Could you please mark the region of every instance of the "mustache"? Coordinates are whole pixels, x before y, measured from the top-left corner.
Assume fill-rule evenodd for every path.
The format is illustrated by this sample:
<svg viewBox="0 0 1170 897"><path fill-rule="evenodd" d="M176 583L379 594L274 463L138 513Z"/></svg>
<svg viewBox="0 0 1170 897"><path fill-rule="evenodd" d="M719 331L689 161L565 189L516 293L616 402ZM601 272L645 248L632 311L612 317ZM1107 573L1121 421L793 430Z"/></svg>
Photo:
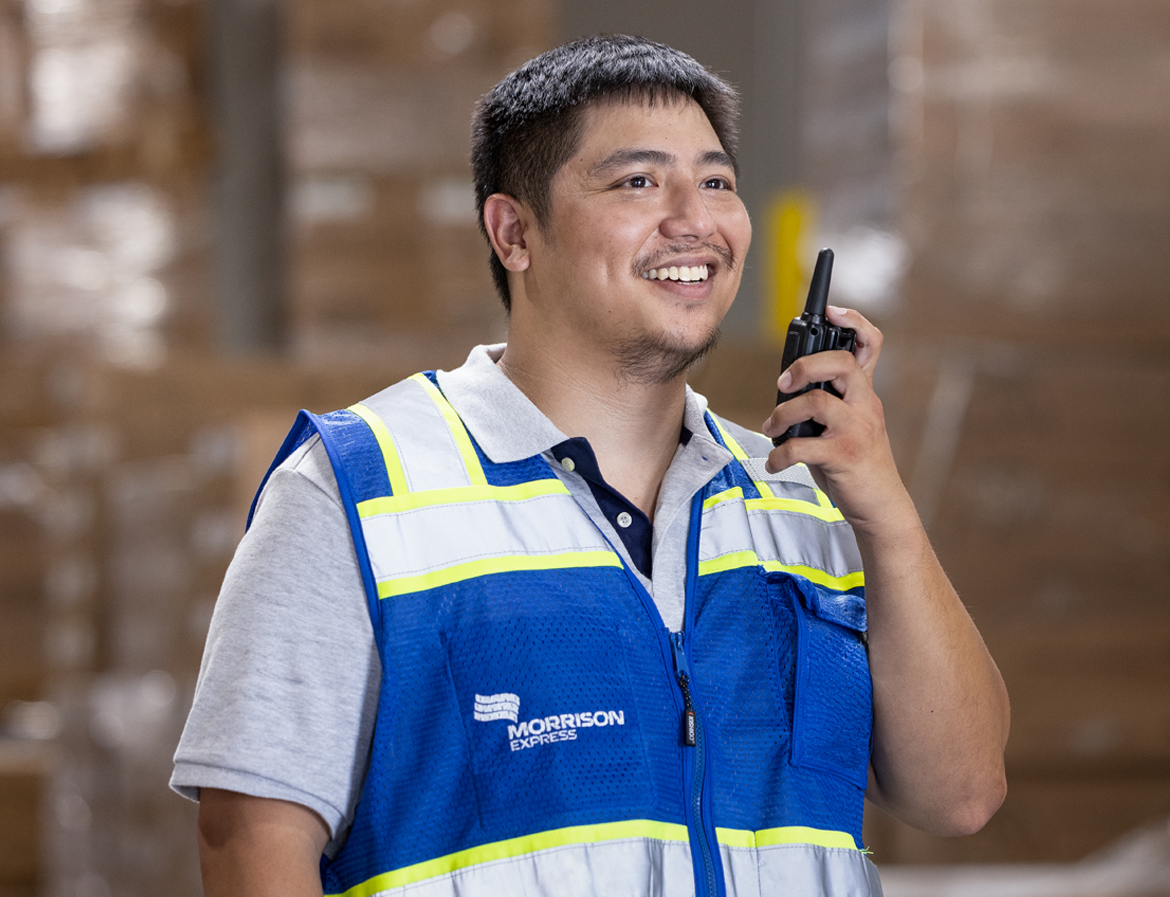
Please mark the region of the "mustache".
<svg viewBox="0 0 1170 897"><path fill-rule="evenodd" d="M721 245L705 242L700 244L686 243L671 244L636 258L633 263L633 272L636 276L640 276L642 272L662 266L662 262L674 256L689 254L693 254L697 251L704 251L709 252L717 256L729 271L734 271L736 267L736 260L729 249Z"/></svg>

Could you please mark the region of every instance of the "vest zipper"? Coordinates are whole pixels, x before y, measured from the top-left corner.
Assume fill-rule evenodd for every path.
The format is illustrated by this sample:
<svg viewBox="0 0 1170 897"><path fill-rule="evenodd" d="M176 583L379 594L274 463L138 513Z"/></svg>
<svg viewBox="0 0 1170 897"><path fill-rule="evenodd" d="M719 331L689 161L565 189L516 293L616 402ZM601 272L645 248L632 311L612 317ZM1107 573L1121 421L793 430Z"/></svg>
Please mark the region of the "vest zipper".
<svg viewBox="0 0 1170 897"><path fill-rule="evenodd" d="M702 726L690 694L691 676L684 646L685 632L693 629L698 575L700 522L706 490L700 490L692 500L687 549L687 569L685 595L685 623L682 631L676 633L667 629L653 600L623 558L621 566L633 590L639 597L650 619L656 622L665 665L673 661L676 682L684 702L683 733L683 771L684 801L687 806L687 829L693 855L696 897L726 897L721 858L718 851L714 822L708 800L703 800L704 791L710 794L707 752ZM622 554L610 543L610 547L620 559ZM693 744L688 738L688 731L693 737ZM609 541L603 531L601 536Z"/></svg>
<svg viewBox="0 0 1170 897"><path fill-rule="evenodd" d="M690 674L685 649L685 632L670 633L677 681L684 701L683 730L684 758L689 752L691 763L684 778L684 790L689 806L688 828L691 833L691 843L699 849L700 861L696 866L697 877L704 888L696 892L710 897L717 897L721 892L712 845L714 839L710 837L704 817L703 793L706 777L706 749L702 726L694 707L690 690Z"/></svg>

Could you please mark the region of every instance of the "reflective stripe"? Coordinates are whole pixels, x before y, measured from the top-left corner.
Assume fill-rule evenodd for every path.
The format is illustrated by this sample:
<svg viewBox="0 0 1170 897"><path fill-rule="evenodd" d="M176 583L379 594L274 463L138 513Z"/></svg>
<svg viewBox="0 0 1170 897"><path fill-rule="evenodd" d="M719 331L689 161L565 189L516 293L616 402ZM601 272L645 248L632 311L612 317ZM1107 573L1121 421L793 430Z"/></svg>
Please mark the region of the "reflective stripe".
<svg viewBox="0 0 1170 897"><path fill-rule="evenodd" d="M408 490L404 471L396 448L388 430L380 417L364 404L358 403L348 409L363 419L371 429L381 449L392 491L396 495L405 494Z"/></svg>
<svg viewBox="0 0 1170 897"><path fill-rule="evenodd" d="M486 485L487 481L483 469L469 435L457 413L435 385L422 373L413 375L410 379L422 386L445 420L458 450L471 485L476 486Z"/></svg>
<svg viewBox="0 0 1170 897"><path fill-rule="evenodd" d="M749 458L748 454L730 434L719 418L712 414L710 418L714 421L718 430L726 445L736 459L742 462ZM774 496L772 490L764 481L756 479L752 481L762 497L769 498Z"/></svg>
<svg viewBox="0 0 1170 897"><path fill-rule="evenodd" d="M833 589L848 590L864 585L861 557L848 525L842 521L825 519L826 515L809 513L807 509L816 507L806 502L797 502L804 508L793 513L775 513L788 508L789 499L759 499L739 501L728 493L721 493L722 499L705 508L700 546L699 574L704 575L745 567L759 565L770 571L788 572Z"/></svg>
<svg viewBox="0 0 1170 897"><path fill-rule="evenodd" d="M419 897L465 897L469 894L555 894L559 897L596 897L600 895L640 893L652 897L692 897L694 886L685 826L637 820L557 830L486 845L376 876L334 897L386 897L391 894ZM756 848L721 842L728 897L775 897L779 895L817 895L821 897L881 897L877 871L865 852L853 846L839 847L801 842L757 843Z"/></svg>
<svg viewBox="0 0 1170 897"><path fill-rule="evenodd" d="M525 569L548 569L578 566L617 566L621 561L589 518L580 513L569 492L541 487L530 497L507 501L489 500L465 503L426 505L426 493L418 494L424 503L413 509L363 515L360 525L368 548L371 570L381 596L460 581L474 575ZM402 504L415 501L411 495Z"/></svg>
<svg viewBox="0 0 1170 897"><path fill-rule="evenodd" d="M865 852L851 844L847 847L835 847L802 842L794 843L760 844L755 848L721 845L728 886L728 897L776 897L780 895L802 897L881 897L882 891L877 870Z"/></svg>
<svg viewBox="0 0 1170 897"><path fill-rule="evenodd" d="M736 487L713 495L704 500L703 509L705 511L722 502L740 500L744 499L742 487Z"/></svg>
<svg viewBox="0 0 1170 897"><path fill-rule="evenodd" d="M725 555L706 561L701 561L699 565L700 576L741 568L759 566L770 572L785 572L838 591L847 591L864 585L864 572L859 570L840 576L833 576L822 570L816 568L798 564L787 564L777 561L763 561L752 551L742 551Z"/></svg>
<svg viewBox="0 0 1170 897"><path fill-rule="evenodd" d="M441 505L451 505L486 501L517 502L554 494L569 495L569 491L559 479L536 480L511 486L496 486L488 485L423 491L370 499L357 504L359 515L363 518L396 513Z"/></svg>
<svg viewBox="0 0 1170 897"><path fill-rule="evenodd" d="M764 479L751 477L760 495L760 499L747 499L749 504L759 502L758 508L765 510L787 510L799 513L806 513L830 522L844 521L843 516L823 491L813 486L817 502L816 504L789 498L779 498ZM742 463L751 460L743 448L734 440L718 418L710 415L722 437L735 458ZM743 465L748 476L752 476L751 465ZM779 504L772 504L773 499Z"/></svg>
<svg viewBox="0 0 1170 897"><path fill-rule="evenodd" d="M744 498L742 487L735 487L708 497L704 502L703 507L705 511L723 502L739 500L743 500L749 511L766 511L777 510L808 515L824 521L833 523L845 521L839 510L834 507L823 492L817 491L818 504L797 499L773 497L765 498Z"/></svg>
<svg viewBox="0 0 1170 897"><path fill-rule="evenodd" d="M844 518L841 512L831 504L826 495L817 490L818 504L795 499L774 497L770 498L746 499L745 503L749 511L788 511L794 513L805 514L830 523L844 522Z"/></svg>
<svg viewBox="0 0 1170 897"><path fill-rule="evenodd" d="M742 848L752 848L784 844L806 844L824 847L858 850L852 836L844 832L818 829L800 826L787 826L753 832L719 827L716 830L719 843L726 846Z"/></svg>
<svg viewBox="0 0 1170 897"><path fill-rule="evenodd" d="M378 597L384 598L438 587L491 574L510 572L592 567L622 567L618 556L611 551L598 552L571 552L558 555L515 555L468 562L412 577L404 577L378 582Z"/></svg>
<svg viewBox="0 0 1170 897"><path fill-rule="evenodd" d="M447 875L476 865L519 857L545 850L627 839L650 839L659 841L688 843L687 826L649 820L630 820L619 822L563 828L483 845L378 875L344 892L344 897L367 897L393 889Z"/></svg>

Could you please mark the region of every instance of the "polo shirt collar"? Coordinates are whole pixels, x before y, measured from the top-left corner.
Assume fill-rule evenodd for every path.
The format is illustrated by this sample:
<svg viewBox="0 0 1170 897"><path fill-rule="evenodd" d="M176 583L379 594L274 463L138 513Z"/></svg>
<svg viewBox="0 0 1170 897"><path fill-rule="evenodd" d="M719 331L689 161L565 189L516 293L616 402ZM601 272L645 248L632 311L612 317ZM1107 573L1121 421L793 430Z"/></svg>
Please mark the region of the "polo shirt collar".
<svg viewBox="0 0 1170 897"><path fill-rule="evenodd" d="M455 370L436 372L440 388L486 456L494 463L510 463L541 454L570 438L557 428L496 365L505 348L504 344L474 347L464 364ZM687 386L684 413L684 427L695 437L710 443L716 449L724 451L710 435L705 422L706 400Z"/></svg>

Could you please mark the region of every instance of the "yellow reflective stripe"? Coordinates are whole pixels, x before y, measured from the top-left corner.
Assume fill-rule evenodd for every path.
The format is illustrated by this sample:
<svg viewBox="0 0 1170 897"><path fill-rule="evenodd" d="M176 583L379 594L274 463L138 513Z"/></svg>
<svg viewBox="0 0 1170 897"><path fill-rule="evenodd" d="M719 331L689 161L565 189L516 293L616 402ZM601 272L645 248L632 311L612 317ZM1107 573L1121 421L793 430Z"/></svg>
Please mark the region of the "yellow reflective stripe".
<svg viewBox="0 0 1170 897"><path fill-rule="evenodd" d="M381 449L387 471L392 492L396 495L406 494L408 490L404 471L399 456L389 432L384 423L373 411L359 402L348 409L363 419L371 429Z"/></svg>
<svg viewBox="0 0 1170 897"><path fill-rule="evenodd" d="M742 461L748 460L749 456L746 452L730 434L719 419L711 415L721 436L729 449L737 460ZM774 494L771 489L765 482L758 480L752 480L762 497L771 498Z"/></svg>
<svg viewBox="0 0 1170 897"><path fill-rule="evenodd" d="M516 555L476 560L454 565L420 575L390 579L378 583L378 597L385 598L438 587L490 574L509 572L557 569L580 567L621 567L621 562L617 554L611 551L594 551L590 552L568 552L550 555Z"/></svg>
<svg viewBox="0 0 1170 897"><path fill-rule="evenodd" d="M413 510L426 507L488 501L517 502L557 494L569 495L569 491L560 480L553 478L505 486L484 485L430 490L369 499L356 504L360 518Z"/></svg>
<svg viewBox="0 0 1170 897"><path fill-rule="evenodd" d="M818 499L817 504L796 499L771 497L754 499L744 499L742 488L736 487L708 497L703 504L703 510L707 510L726 501L743 500L748 510L761 510L766 511L779 510L803 514L828 522L840 522L845 519L841 513L820 490L815 491Z"/></svg>
<svg viewBox="0 0 1170 897"><path fill-rule="evenodd" d="M773 511L787 511L811 516L826 522L843 522L844 518L840 510L833 506L826 495L817 489L818 504L795 499L770 497L744 500L748 510Z"/></svg>
<svg viewBox="0 0 1170 897"><path fill-rule="evenodd" d="M444 418L451 432L453 438L463 460L471 485L480 486L487 484L486 477L468 433L457 413L434 384L423 374L419 373L410 377L423 387Z"/></svg>
<svg viewBox="0 0 1170 897"><path fill-rule="evenodd" d="M859 850L850 834L844 832L818 829L800 826L787 826L753 832L716 827L716 833L719 843L730 847L753 848L789 844L806 844L831 848L839 848Z"/></svg>
<svg viewBox="0 0 1170 897"><path fill-rule="evenodd" d="M643 838L688 843L687 826L651 820L629 820L619 822L563 828L483 845L378 875L333 897L364 897L446 875L483 863L514 858L548 849L626 839Z"/></svg>
<svg viewBox="0 0 1170 897"><path fill-rule="evenodd" d="M726 501L740 500L744 499L742 487L734 487L734 488L718 493L707 498L703 504L703 510L707 510L716 505Z"/></svg>
<svg viewBox="0 0 1170 897"><path fill-rule="evenodd" d="M718 418L711 414L711 419L714 421L717 428L726 445L736 459L741 461L745 460L749 457L745 451L729 433Z"/></svg>
<svg viewBox="0 0 1170 897"><path fill-rule="evenodd" d="M700 576L753 566L761 566L768 572L785 572L838 591L847 591L864 585L864 571L857 571L838 577L820 569L798 564L785 564L779 561L769 561L761 562L754 551L747 550L728 554L700 562L699 569Z"/></svg>

